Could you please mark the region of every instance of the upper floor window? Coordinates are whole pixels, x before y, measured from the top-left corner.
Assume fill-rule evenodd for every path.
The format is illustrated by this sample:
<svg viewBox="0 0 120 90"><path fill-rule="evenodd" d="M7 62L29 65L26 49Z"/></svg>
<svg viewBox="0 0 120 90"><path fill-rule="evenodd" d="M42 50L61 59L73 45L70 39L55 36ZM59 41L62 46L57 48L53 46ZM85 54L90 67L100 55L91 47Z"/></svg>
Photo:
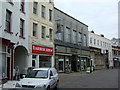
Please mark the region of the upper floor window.
<svg viewBox="0 0 120 90"><path fill-rule="evenodd" d="M45 39L45 35L46 27L44 26L42 26L42 33L41 38L44 39Z"/></svg>
<svg viewBox="0 0 120 90"><path fill-rule="evenodd" d="M34 2L33 5L33 13L36 14L37 14L38 2Z"/></svg>
<svg viewBox="0 0 120 90"><path fill-rule="evenodd" d="M52 0L49 0L49 3L52 3Z"/></svg>
<svg viewBox="0 0 120 90"><path fill-rule="evenodd" d="M24 14L25 9L25 5L24 0L21 0L21 9L20 9Z"/></svg>
<svg viewBox="0 0 120 90"><path fill-rule="evenodd" d="M99 47L99 40L97 40L97 44Z"/></svg>
<svg viewBox="0 0 120 90"><path fill-rule="evenodd" d="M36 37L37 37L37 26L39 26L35 23L33 23L33 36Z"/></svg>
<svg viewBox="0 0 120 90"><path fill-rule="evenodd" d="M77 41L77 33L74 29L73 31L73 43L76 43Z"/></svg>
<svg viewBox="0 0 120 90"><path fill-rule="evenodd" d="M70 28L66 27L65 34L65 40L66 42L70 42Z"/></svg>
<svg viewBox="0 0 120 90"><path fill-rule="evenodd" d="M49 21L52 21L52 10L49 9Z"/></svg>
<svg viewBox="0 0 120 90"><path fill-rule="evenodd" d="M45 6L42 5L42 9L41 12L42 10L41 14L44 19L45 17L45 10L46 12L45 8L46 10Z"/></svg>
<svg viewBox="0 0 120 90"><path fill-rule="evenodd" d="M53 30L51 29L49 29L49 37L51 41L53 37Z"/></svg>
<svg viewBox="0 0 120 90"><path fill-rule="evenodd" d="M96 39L94 39L94 45L96 45Z"/></svg>
<svg viewBox="0 0 120 90"><path fill-rule="evenodd" d="M57 33L57 39L59 40L63 40L63 33Z"/></svg>
<svg viewBox="0 0 120 90"><path fill-rule="evenodd" d="M24 38L24 20L22 19L20 19L20 37Z"/></svg>
<svg viewBox="0 0 120 90"><path fill-rule="evenodd" d="M78 35L78 43L81 43L82 41L82 33L79 32Z"/></svg>
<svg viewBox="0 0 120 90"><path fill-rule="evenodd" d="M90 38L90 44L92 44L92 38Z"/></svg>
<svg viewBox="0 0 120 90"><path fill-rule="evenodd" d="M9 3L13 5L13 0L7 0Z"/></svg>
<svg viewBox="0 0 120 90"><path fill-rule="evenodd" d="M83 40L83 45L86 46L87 46L87 37L84 33Z"/></svg>
<svg viewBox="0 0 120 90"><path fill-rule="evenodd" d="M7 32L12 34L11 31L11 20L12 12L8 10L6 10L6 30L4 31L8 31Z"/></svg>
<svg viewBox="0 0 120 90"><path fill-rule="evenodd" d="M101 42L101 48L102 46L102 40Z"/></svg>

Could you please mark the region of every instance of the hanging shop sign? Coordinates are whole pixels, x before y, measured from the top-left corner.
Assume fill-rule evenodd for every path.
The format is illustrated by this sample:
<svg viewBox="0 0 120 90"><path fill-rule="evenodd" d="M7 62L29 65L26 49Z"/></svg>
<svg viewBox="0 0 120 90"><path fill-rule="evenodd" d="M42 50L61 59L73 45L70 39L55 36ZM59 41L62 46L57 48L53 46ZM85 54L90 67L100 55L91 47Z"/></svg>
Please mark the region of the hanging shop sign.
<svg viewBox="0 0 120 90"><path fill-rule="evenodd" d="M47 47L42 46L32 45L32 53L42 54L53 55L53 48Z"/></svg>

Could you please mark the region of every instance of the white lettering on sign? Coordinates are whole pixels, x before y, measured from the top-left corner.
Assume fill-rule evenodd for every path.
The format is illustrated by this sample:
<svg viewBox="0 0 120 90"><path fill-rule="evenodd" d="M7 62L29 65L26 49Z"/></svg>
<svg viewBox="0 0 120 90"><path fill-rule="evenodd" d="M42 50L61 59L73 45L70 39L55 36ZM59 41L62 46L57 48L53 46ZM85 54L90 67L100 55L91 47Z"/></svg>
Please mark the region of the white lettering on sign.
<svg viewBox="0 0 120 90"><path fill-rule="evenodd" d="M38 47L33 46L33 50L45 51L49 52L53 52L53 50L51 49L46 48Z"/></svg>

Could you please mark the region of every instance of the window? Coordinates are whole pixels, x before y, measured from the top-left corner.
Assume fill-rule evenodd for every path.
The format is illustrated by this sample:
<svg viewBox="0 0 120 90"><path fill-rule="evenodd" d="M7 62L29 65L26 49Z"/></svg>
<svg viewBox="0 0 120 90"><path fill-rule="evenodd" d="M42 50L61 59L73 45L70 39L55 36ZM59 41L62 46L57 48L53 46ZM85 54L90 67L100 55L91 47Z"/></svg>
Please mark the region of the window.
<svg viewBox="0 0 120 90"><path fill-rule="evenodd" d="M52 21L52 10L49 9L49 21Z"/></svg>
<svg viewBox="0 0 120 90"><path fill-rule="evenodd" d="M63 33L57 33L57 39L59 40L63 40Z"/></svg>
<svg viewBox="0 0 120 90"><path fill-rule="evenodd" d="M40 38L45 39L45 33L46 27L42 26L42 36L41 34L42 37Z"/></svg>
<svg viewBox="0 0 120 90"><path fill-rule="evenodd" d="M11 29L11 18L12 12L11 12L8 10L6 10L6 30L4 31L8 31L7 32L12 34Z"/></svg>
<svg viewBox="0 0 120 90"><path fill-rule="evenodd" d="M35 67L35 60L32 60L32 67Z"/></svg>
<svg viewBox="0 0 120 90"><path fill-rule="evenodd" d="M41 14L44 19L45 17L45 6L42 5L42 14Z"/></svg>
<svg viewBox="0 0 120 90"><path fill-rule="evenodd" d="M66 27L65 36L65 40L66 42L70 42L70 28Z"/></svg>
<svg viewBox="0 0 120 90"><path fill-rule="evenodd" d="M21 3L21 7L20 12L21 10L24 14L24 5L25 7L24 3L25 5L24 0L22 0Z"/></svg>
<svg viewBox="0 0 120 90"><path fill-rule="evenodd" d="M52 36L52 31L54 30L50 29L49 28L49 33L50 39L51 41L53 37Z"/></svg>
<svg viewBox="0 0 120 90"><path fill-rule="evenodd" d="M90 44L92 44L92 38L90 38Z"/></svg>
<svg viewBox="0 0 120 90"><path fill-rule="evenodd" d="M49 0L49 3L52 3L52 0Z"/></svg>
<svg viewBox="0 0 120 90"><path fill-rule="evenodd" d="M101 48L102 46L102 40L101 42Z"/></svg>
<svg viewBox="0 0 120 90"><path fill-rule="evenodd" d="M24 20L22 19L20 19L20 37L22 37L23 39L24 35Z"/></svg>
<svg viewBox="0 0 120 90"><path fill-rule="evenodd" d="M13 3L13 0L7 0L11 5L15 5Z"/></svg>
<svg viewBox="0 0 120 90"><path fill-rule="evenodd" d="M97 44L99 47L99 40L97 40Z"/></svg>
<svg viewBox="0 0 120 90"><path fill-rule="evenodd" d="M74 29L73 31L73 43L76 43L77 41L77 33Z"/></svg>
<svg viewBox="0 0 120 90"><path fill-rule="evenodd" d="M37 37L37 24L35 23L33 23L33 36Z"/></svg>
<svg viewBox="0 0 120 90"><path fill-rule="evenodd" d="M38 2L34 2L33 5L33 13L36 14L37 14Z"/></svg>
<svg viewBox="0 0 120 90"><path fill-rule="evenodd" d="M78 43L81 43L82 41L82 33L79 32L78 35Z"/></svg>
<svg viewBox="0 0 120 90"><path fill-rule="evenodd" d="M94 39L94 45L96 45L96 39Z"/></svg>
<svg viewBox="0 0 120 90"><path fill-rule="evenodd" d="M83 40L83 45L86 46L87 46L87 37L84 33Z"/></svg>

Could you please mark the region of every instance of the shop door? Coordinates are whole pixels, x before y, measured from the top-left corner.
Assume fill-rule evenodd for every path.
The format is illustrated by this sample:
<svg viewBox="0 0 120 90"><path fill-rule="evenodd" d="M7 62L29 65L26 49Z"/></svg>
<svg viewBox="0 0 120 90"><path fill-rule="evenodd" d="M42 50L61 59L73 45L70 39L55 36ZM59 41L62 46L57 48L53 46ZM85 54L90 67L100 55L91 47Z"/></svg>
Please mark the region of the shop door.
<svg viewBox="0 0 120 90"><path fill-rule="evenodd" d="M59 72L64 72L64 60L63 59L59 59Z"/></svg>
<svg viewBox="0 0 120 90"><path fill-rule="evenodd" d="M10 57L7 57L7 76L9 80L10 78Z"/></svg>

